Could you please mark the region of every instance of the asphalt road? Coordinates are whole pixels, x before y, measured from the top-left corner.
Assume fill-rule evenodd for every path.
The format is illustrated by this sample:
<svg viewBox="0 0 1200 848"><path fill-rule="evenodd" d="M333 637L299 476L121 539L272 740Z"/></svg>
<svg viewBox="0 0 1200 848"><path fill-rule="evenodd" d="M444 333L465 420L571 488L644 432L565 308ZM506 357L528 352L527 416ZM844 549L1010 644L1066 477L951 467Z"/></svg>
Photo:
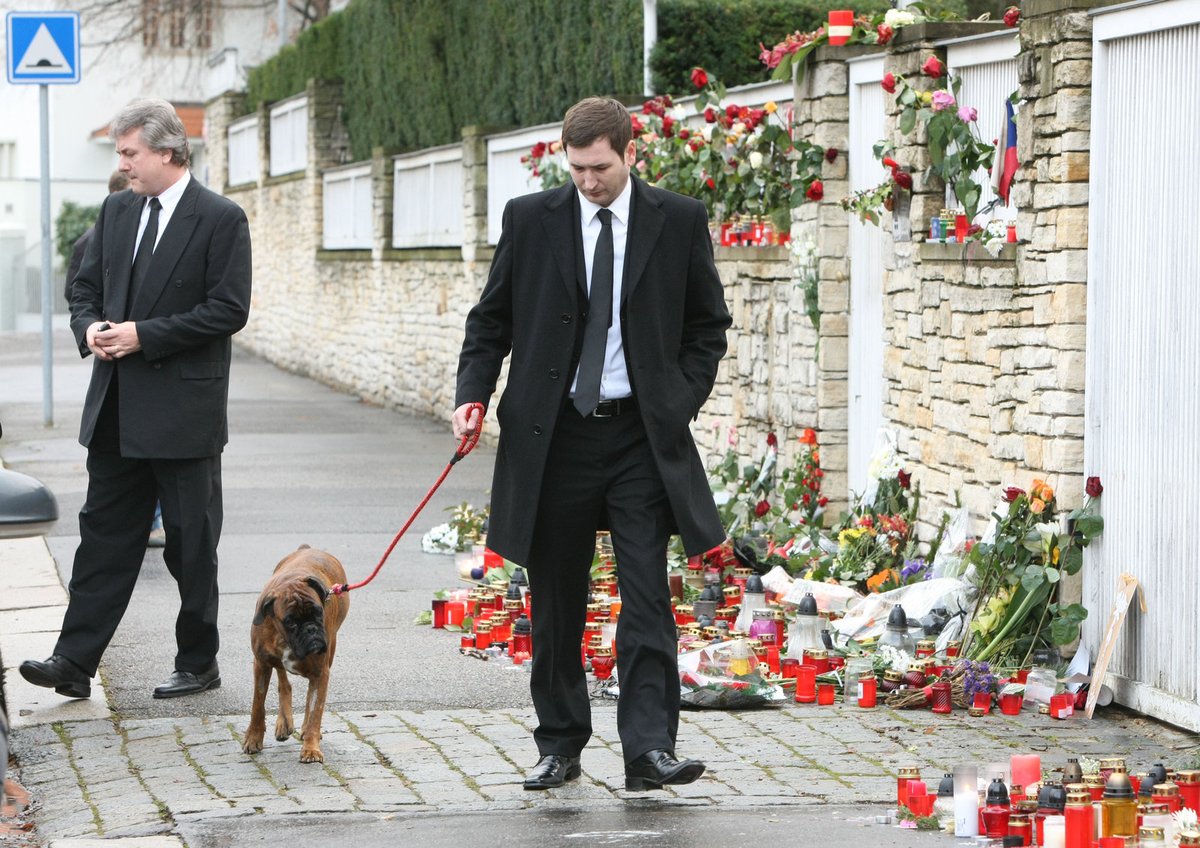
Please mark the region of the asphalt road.
<svg viewBox="0 0 1200 848"><path fill-rule="evenodd" d="M247 713L251 702L249 632L255 599L277 562L303 542L330 551L342 560L352 582L365 577L451 457L456 447L446 424L375 407L237 351L232 371L230 399L230 440L223 457L225 523L220 548L222 688L193 698L155 701L150 692L173 669L173 624L179 597L158 550L149 550L129 609L101 665L112 703L125 717ZM446 509L465 500L479 507L486 499L494 452L483 445L455 468L400 543L373 584L351 594L351 611L341 633L329 699L331 707L347 709L413 709L451 707L514 707L528 705L527 675L519 669L460 656L455 635L412 624L437 589L459 586L452 557L422 553L420 536L449 517ZM67 332L55 334L55 426L42 427L42 383L37 334L0 335L0 421L5 429L0 453L10 467L37 477L51 487L59 502L60 519L47 540L66 584L78 541L78 515L86 490L85 450L77 442L78 421L92 360L81 361Z"/></svg>

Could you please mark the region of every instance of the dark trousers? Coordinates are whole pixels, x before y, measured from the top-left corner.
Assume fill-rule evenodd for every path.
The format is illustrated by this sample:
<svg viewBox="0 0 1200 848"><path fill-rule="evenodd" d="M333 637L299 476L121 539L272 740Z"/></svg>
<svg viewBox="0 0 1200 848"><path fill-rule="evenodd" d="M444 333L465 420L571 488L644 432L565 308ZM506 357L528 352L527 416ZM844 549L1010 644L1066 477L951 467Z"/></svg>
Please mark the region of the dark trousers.
<svg viewBox="0 0 1200 848"><path fill-rule="evenodd" d="M578 755L591 736L590 703L580 652L597 530L606 514L612 534L622 606L616 637L620 697L616 716L626 763L652 749L675 750L680 694L677 664L677 642L666 571L666 546L674 524L664 488L637 411L610 418L581 418L569 404L560 414L543 481L528 572L532 594L534 654L530 688L539 723L534 735L540 755Z"/></svg>
<svg viewBox="0 0 1200 848"><path fill-rule="evenodd" d="M76 553L69 588L69 603L55 652L63 655L93 675L126 610L144 558L156 502L161 502L163 525L166 531L165 564L178 585L181 603L175 626L177 646L176 669L199 673L213 664L218 648L217 614L218 610L217 549L223 517L220 455L193 459L134 459L122 457L117 450L110 420L105 420L89 448L87 466L89 477L87 496L79 517L81 541Z"/></svg>

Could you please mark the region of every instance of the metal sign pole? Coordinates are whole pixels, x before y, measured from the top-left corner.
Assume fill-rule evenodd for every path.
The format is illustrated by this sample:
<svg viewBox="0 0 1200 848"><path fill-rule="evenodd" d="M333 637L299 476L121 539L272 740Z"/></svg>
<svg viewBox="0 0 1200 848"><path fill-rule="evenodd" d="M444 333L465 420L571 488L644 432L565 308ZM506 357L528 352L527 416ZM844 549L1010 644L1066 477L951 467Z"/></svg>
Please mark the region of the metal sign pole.
<svg viewBox="0 0 1200 848"><path fill-rule="evenodd" d="M41 187L42 285L41 289L43 392L43 425L48 428L53 426L53 391L52 352L53 346L52 329L53 293L50 206L51 199L50 176L49 85L39 84L40 106Z"/></svg>

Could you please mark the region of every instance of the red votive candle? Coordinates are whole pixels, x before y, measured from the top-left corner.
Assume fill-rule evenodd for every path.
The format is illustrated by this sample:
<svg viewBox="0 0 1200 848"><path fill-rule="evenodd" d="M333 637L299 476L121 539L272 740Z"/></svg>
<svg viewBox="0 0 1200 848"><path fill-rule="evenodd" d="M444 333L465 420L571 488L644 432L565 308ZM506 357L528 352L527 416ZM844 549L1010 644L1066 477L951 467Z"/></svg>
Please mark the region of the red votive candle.
<svg viewBox="0 0 1200 848"><path fill-rule="evenodd" d="M816 701L816 670L814 666L803 664L797 667L797 681L795 699L796 703L812 703Z"/></svg>
<svg viewBox="0 0 1200 848"><path fill-rule="evenodd" d="M1016 715L1020 714L1023 702L1023 695L1020 693L1004 693L999 696L999 701L1000 711L1006 715Z"/></svg>
<svg viewBox="0 0 1200 848"><path fill-rule="evenodd" d="M833 684L829 683L820 683L817 688L817 703L823 706L832 705L835 701L835 688Z"/></svg>
<svg viewBox="0 0 1200 848"><path fill-rule="evenodd" d="M853 32L853 10L830 10L828 14L828 27L827 32L829 44L835 46L845 45Z"/></svg>

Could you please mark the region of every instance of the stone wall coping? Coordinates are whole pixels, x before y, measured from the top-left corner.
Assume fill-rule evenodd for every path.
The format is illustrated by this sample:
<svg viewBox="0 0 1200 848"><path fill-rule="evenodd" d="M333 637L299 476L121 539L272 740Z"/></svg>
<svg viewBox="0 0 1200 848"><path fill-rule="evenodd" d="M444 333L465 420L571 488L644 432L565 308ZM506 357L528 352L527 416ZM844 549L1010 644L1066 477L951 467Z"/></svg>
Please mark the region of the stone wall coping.
<svg viewBox="0 0 1200 848"><path fill-rule="evenodd" d="M771 262L790 261L791 257L789 249L783 246L726 246L714 245L715 258L719 261L762 261Z"/></svg>
<svg viewBox="0 0 1200 848"><path fill-rule="evenodd" d="M462 261L463 252L461 247L421 247L417 248L385 248L382 253L382 259L386 261Z"/></svg>
<svg viewBox="0 0 1200 848"><path fill-rule="evenodd" d="M953 22L929 21L903 27L896 32L892 42L897 46L910 45L926 41L940 41L993 32L1007 28L1003 21L971 21Z"/></svg>
<svg viewBox="0 0 1200 848"><path fill-rule="evenodd" d="M263 182L264 187L273 186L306 179L307 175L307 171L303 169L284 174L266 177Z"/></svg>
<svg viewBox="0 0 1200 848"><path fill-rule="evenodd" d="M998 257L993 258L979 242L973 241L965 244L934 242L923 242L919 248L919 255L922 263L947 262L962 262L998 264L1015 263L1018 244L1004 244Z"/></svg>
<svg viewBox="0 0 1200 848"><path fill-rule="evenodd" d="M332 249L318 248L316 252L316 258L320 261L371 261L373 252L369 249Z"/></svg>
<svg viewBox="0 0 1200 848"><path fill-rule="evenodd" d="M322 176L341 172L358 168L369 167L373 164L374 159L366 159L327 167L321 169Z"/></svg>
<svg viewBox="0 0 1200 848"><path fill-rule="evenodd" d="M1063 13L1074 10L1097 9L1115 5L1109 0L1027 0L1022 9L1022 17L1027 18L1039 17Z"/></svg>
<svg viewBox="0 0 1200 848"><path fill-rule="evenodd" d="M258 180L252 180L234 185L230 184L226 184L223 188L222 194L227 194L231 192L235 193L242 192L258 188Z"/></svg>

